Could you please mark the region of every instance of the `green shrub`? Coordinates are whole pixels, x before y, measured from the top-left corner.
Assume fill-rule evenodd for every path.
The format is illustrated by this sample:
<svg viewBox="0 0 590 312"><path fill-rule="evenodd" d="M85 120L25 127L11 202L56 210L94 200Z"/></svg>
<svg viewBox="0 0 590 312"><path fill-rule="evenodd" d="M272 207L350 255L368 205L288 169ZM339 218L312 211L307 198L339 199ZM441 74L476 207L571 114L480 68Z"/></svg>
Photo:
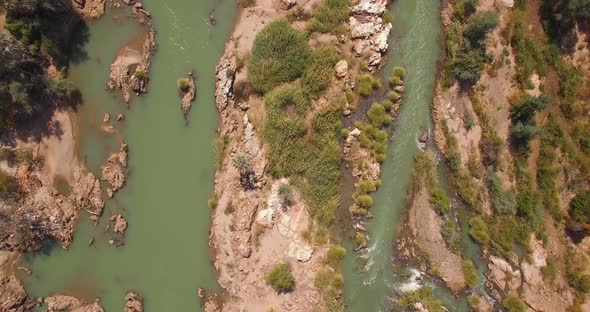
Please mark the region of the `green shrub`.
<svg viewBox="0 0 590 312"><path fill-rule="evenodd" d="M330 85L333 74L333 68L338 60L338 56L334 49L330 47L318 47L312 53L311 64L304 72L301 80L303 89L305 94L315 98L319 97Z"/></svg>
<svg viewBox="0 0 590 312"><path fill-rule="evenodd" d="M218 195L215 191L214 193L210 199L208 199L208 207L211 209L215 209L217 207L218 203Z"/></svg>
<svg viewBox="0 0 590 312"><path fill-rule="evenodd" d="M334 268L337 268L341 261L344 257L346 254L346 249L343 247L339 245L332 245L328 251L324 262Z"/></svg>
<svg viewBox="0 0 590 312"><path fill-rule="evenodd" d="M579 193L574 197L570 203L570 211L572 219L582 223L590 223L590 192L584 191Z"/></svg>
<svg viewBox="0 0 590 312"><path fill-rule="evenodd" d="M393 91L389 91L391 92L388 92L387 97L389 100L394 102L398 100L400 97L400 96L397 92Z"/></svg>
<svg viewBox="0 0 590 312"><path fill-rule="evenodd" d="M355 203L359 206L366 209L370 208L373 204L373 200L371 196L367 195L360 195L355 198Z"/></svg>
<svg viewBox="0 0 590 312"><path fill-rule="evenodd" d="M323 298L326 305L326 311L344 311L344 305L341 299L341 290L343 283L343 278L341 274L327 270L320 270L316 275L314 279L314 285L319 291Z"/></svg>
<svg viewBox="0 0 590 312"><path fill-rule="evenodd" d="M341 138L346 139L348 138L350 134L350 130L349 130L346 128L342 128L340 132L340 134Z"/></svg>
<svg viewBox="0 0 590 312"><path fill-rule="evenodd" d="M433 312L442 312L447 310L443 308L442 302L435 297L431 287L423 287L416 291L404 293L399 299L397 303L404 309L404 311L410 310L414 310L416 303L421 303L426 310Z"/></svg>
<svg viewBox="0 0 590 312"><path fill-rule="evenodd" d="M229 201L224 210L224 214L227 215L229 215L233 213L234 211L235 213L235 207L234 207L232 202L230 201Z"/></svg>
<svg viewBox="0 0 590 312"><path fill-rule="evenodd" d="M180 91L185 92L187 92L189 88L189 82L187 78L182 78L177 80L177 84Z"/></svg>
<svg viewBox="0 0 590 312"><path fill-rule="evenodd" d="M355 243L356 241L357 245L362 246L366 245L366 238L364 234L359 232L358 231L355 235Z"/></svg>
<svg viewBox="0 0 590 312"><path fill-rule="evenodd" d="M11 176L7 175L4 171L0 170L0 198L4 198L13 197L18 189L18 185L15 180Z"/></svg>
<svg viewBox="0 0 590 312"><path fill-rule="evenodd" d="M488 227L482 217L475 217L469 221L470 229L469 233L472 238L481 245L484 246L488 244L490 240L489 232Z"/></svg>
<svg viewBox="0 0 590 312"><path fill-rule="evenodd" d="M386 112L391 112L391 111L393 107L393 103L389 99L385 99L381 104L385 109Z"/></svg>
<svg viewBox="0 0 590 312"><path fill-rule="evenodd" d="M443 225L441 232L441 234L448 248L453 252L457 254L460 254L462 242L461 230L455 221L451 220L447 220Z"/></svg>
<svg viewBox="0 0 590 312"><path fill-rule="evenodd" d="M473 288L477 287L478 281L479 283L479 278L477 275L474 264L469 260L463 260L461 266L464 277L465 280L468 286L473 289Z"/></svg>
<svg viewBox="0 0 590 312"><path fill-rule="evenodd" d="M391 124L392 120L391 116L388 115L384 107L380 104L374 103L368 111L367 116L373 127L379 128L384 127L385 127Z"/></svg>
<svg viewBox="0 0 590 312"><path fill-rule="evenodd" d="M404 68L399 66L397 66L392 69L392 75L399 77L400 79L404 79L406 72Z"/></svg>
<svg viewBox="0 0 590 312"><path fill-rule="evenodd" d="M357 192L361 194L367 194L376 190L374 183L370 180L363 180L359 182L357 186Z"/></svg>
<svg viewBox="0 0 590 312"><path fill-rule="evenodd" d="M490 60L486 53L485 48L474 48L468 42L459 49L455 58L450 65L451 71L455 78L462 82L467 83L474 84L478 81L485 66Z"/></svg>
<svg viewBox="0 0 590 312"><path fill-rule="evenodd" d="M391 75L388 81L391 88L393 88L397 86L402 84L402 78L396 75Z"/></svg>
<svg viewBox="0 0 590 312"><path fill-rule="evenodd" d="M525 312L527 311L527 307L521 299L513 295L508 296L502 300L502 306L509 312Z"/></svg>
<svg viewBox="0 0 590 312"><path fill-rule="evenodd" d="M283 204L283 206L291 206L294 202L294 197L293 192L291 186L287 183L281 183L278 189L278 196L281 201Z"/></svg>
<svg viewBox="0 0 590 312"><path fill-rule="evenodd" d="M471 45L475 47L479 45L486 37L489 32L496 28L499 22L498 13L494 11L488 11L484 12L475 14L471 20L464 33L465 38L470 41Z"/></svg>
<svg viewBox="0 0 590 312"><path fill-rule="evenodd" d="M590 275L584 273L583 269L576 269L572 270L569 270L568 275L567 273L568 282L572 288L581 293L586 294L590 292Z"/></svg>
<svg viewBox="0 0 590 312"><path fill-rule="evenodd" d="M257 35L253 46L252 53L248 67L248 78L254 89L259 92L265 93L271 90L280 84L292 81L300 77L309 65L311 58L311 52L304 34L294 30L286 20L278 20L269 24L261 31Z"/></svg>
<svg viewBox="0 0 590 312"><path fill-rule="evenodd" d="M314 10L313 17L309 23L308 31L315 32L315 31L325 33L331 32L332 33L341 33L346 29L344 24L348 21L349 13L348 0L321 0L315 8Z"/></svg>
<svg viewBox="0 0 590 312"><path fill-rule="evenodd" d="M498 177L494 173L490 173L487 178L487 182L493 206L497 214L507 214L514 215L516 212L516 200L514 192L508 190L504 190Z"/></svg>
<svg viewBox="0 0 590 312"><path fill-rule="evenodd" d="M430 196L430 200L433 205L435 210L439 215L443 215L449 212L451 207L451 203L445 191L439 187L436 187L432 189Z"/></svg>
<svg viewBox="0 0 590 312"><path fill-rule="evenodd" d="M295 280L291 272L291 266L287 263L284 262L277 265L267 274L266 279L267 284L271 286L276 292L281 293L289 292L293 290L295 286Z"/></svg>
<svg viewBox="0 0 590 312"><path fill-rule="evenodd" d="M531 139L536 136L539 131L534 118L536 112L543 109L552 101L550 97L542 95L537 97L531 96L527 96L520 99L510 107L510 111L512 123L510 130L512 144L521 151L528 151L528 144Z"/></svg>
<svg viewBox="0 0 590 312"><path fill-rule="evenodd" d="M381 84L377 78L370 74L363 74L359 79L358 88L359 90L359 94L363 96L368 96L375 90L381 88Z"/></svg>

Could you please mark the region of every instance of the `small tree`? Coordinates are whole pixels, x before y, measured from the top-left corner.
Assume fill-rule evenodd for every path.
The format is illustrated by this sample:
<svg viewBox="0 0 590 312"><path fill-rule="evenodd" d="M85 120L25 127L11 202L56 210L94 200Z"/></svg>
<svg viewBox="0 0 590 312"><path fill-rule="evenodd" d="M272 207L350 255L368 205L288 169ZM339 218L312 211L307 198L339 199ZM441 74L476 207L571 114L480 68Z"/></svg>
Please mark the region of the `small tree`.
<svg viewBox="0 0 590 312"><path fill-rule="evenodd" d="M281 293L289 292L293 290L295 286L295 280L291 272L291 268L289 264L285 262L282 262L274 267L271 271L267 274L266 279L267 284L271 286L276 292Z"/></svg>
<svg viewBox="0 0 590 312"><path fill-rule="evenodd" d="M178 79L177 83L180 90L180 91L185 92L187 92L189 88L189 82L187 78L180 78L182 79Z"/></svg>
<svg viewBox="0 0 590 312"><path fill-rule="evenodd" d="M281 183L278 190L278 195L280 199L282 204L282 208L285 209L293 204L294 200L292 189L288 183Z"/></svg>
<svg viewBox="0 0 590 312"><path fill-rule="evenodd" d="M572 219L582 223L590 223L590 192L585 191L585 192L578 193L570 203L570 211Z"/></svg>
<svg viewBox="0 0 590 312"><path fill-rule="evenodd" d="M254 177L254 173L251 167L251 159L245 154L239 151L232 160L232 163L235 169L239 171L240 175L240 184L246 189L254 189L255 185Z"/></svg>

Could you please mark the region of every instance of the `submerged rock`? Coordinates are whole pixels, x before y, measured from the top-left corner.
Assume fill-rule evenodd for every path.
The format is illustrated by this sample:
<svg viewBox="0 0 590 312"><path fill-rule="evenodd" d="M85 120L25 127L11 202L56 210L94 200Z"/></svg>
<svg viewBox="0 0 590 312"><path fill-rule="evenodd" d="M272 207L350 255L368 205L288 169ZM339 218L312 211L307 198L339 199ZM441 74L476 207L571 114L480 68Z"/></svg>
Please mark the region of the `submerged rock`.
<svg viewBox="0 0 590 312"><path fill-rule="evenodd" d="M123 312L142 312L144 311L143 304L143 299L141 296L136 293L132 291L129 291L125 297L125 304Z"/></svg>
<svg viewBox="0 0 590 312"><path fill-rule="evenodd" d="M124 233L127 228L128 224L126 220L120 215L115 215L113 219L114 219L115 224L113 228L113 232L118 233Z"/></svg>
<svg viewBox="0 0 590 312"><path fill-rule="evenodd" d="M92 301L82 300L71 296L59 295L55 295L57 296L48 297L44 300L47 305L48 312L58 311L79 312L104 312L103 308L99 305L98 300L90 300Z"/></svg>

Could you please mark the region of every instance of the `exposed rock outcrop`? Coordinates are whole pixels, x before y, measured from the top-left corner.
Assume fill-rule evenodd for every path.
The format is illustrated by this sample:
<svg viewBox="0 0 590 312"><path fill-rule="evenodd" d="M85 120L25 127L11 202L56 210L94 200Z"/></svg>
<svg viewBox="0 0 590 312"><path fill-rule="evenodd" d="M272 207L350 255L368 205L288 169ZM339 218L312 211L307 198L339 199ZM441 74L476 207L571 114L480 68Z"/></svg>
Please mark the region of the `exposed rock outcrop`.
<svg viewBox="0 0 590 312"><path fill-rule="evenodd" d="M116 233L124 233L127 228L128 224L125 218L122 216L118 214L111 217L111 220L115 222L115 224L113 228L113 232Z"/></svg>
<svg viewBox="0 0 590 312"><path fill-rule="evenodd" d="M143 302L143 298L139 295L133 291L129 291L125 297L125 304L123 312L142 312L144 311Z"/></svg>
<svg viewBox="0 0 590 312"><path fill-rule="evenodd" d="M366 55L370 55L369 65L371 70L375 70L380 66L382 54L386 52L388 48L388 37L392 27L392 23L385 23L380 16L385 12L388 2L387 0L363 0L352 8L352 16L349 17L349 24L353 41L353 51L356 57L362 57Z"/></svg>
<svg viewBox="0 0 590 312"><path fill-rule="evenodd" d="M75 10L81 15L85 18L98 18L102 16L105 12L106 0L72 0L72 5Z"/></svg>
<svg viewBox="0 0 590 312"><path fill-rule="evenodd" d="M107 182L109 186L107 189L107 195L111 199L115 192L123 186L125 182L126 178L125 174L125 170L127 166L127 157L128 157L126 144L122 144L120 148L119 152L111 154L107 160L107 164L102 166L101 169L102 175L101 179Z"/></svg>
<svg viewBox="0 0 590 312"><path fill-rule="evenodd" d="M147 86L151 64L151 59L156 50L157 46L155 40L155 28L151 25L150 14L143 7L142 2L134 2L132 9L133 14L142 24L147 23L149 27L143 46L143 50L141 53L138 49L128 46L124 47L118 52L116 57L110 68L109 79L107 84L108 90L121 89L124 99L126 103L130 102L132 93L139 95L147 92Z"/></svg>
<svg viewBox="0 0 590 312"><path fill-rule="evenodd" d="M48 297L44 300L47 305L48 312L66 311L71 312L104 312L103 308L99 305L98 300L86 301L88 300L81 300L77 298L71 296L59 295L55 295L57 296Z"/></svg>
<svg viewBox="0 0 590 312"><path fill-rule="evenodd" d="M191 107L192 102L195 100L196 92L195 80L192 71L188 73L188 74L184 81L186 81L187 85L186 89L179 88L179 94L181 97L181 108L185 116L185 119Z"/></svg>

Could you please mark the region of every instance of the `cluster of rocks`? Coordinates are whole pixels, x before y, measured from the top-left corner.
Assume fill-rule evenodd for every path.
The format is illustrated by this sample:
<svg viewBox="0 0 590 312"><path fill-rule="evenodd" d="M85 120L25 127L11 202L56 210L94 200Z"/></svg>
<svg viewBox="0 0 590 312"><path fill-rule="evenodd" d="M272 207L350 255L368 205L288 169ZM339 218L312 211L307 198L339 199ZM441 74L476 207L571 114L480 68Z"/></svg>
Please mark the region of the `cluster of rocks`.
<svg viewBox="0 0 590 312"><path fill-rule="evenodd" d="M185 119L191 107L192 103L195 99L196 95L195 79L192 71L188 73L186 78L184 78L187 82L187 89L179 88L179 94L181 97L181 108L185 116Z"/></svg>
<svg viewBox="0 0 590 312"><path fill-rule="evenodd" d="M388 37L393 24L384 22L381 16L386 11L388 0L362 0L352 8L352 14L349 18L349 24L353 41L353 52L356 57L363 57L368 55L368 62L369 68L373 71L380 67L382 54L386 52L388 48Z"/></svg>
<svg viewBox="0 0 590 312"><path fill-rule="evenodd" d="M108 159L106 164L101 167L102 177L100 178L108 183L107 192L108 198L112 198L115 192L119 189L124 185L126 179L125 172L127 165L128 150L126 144L122 144L118 152L111 154Z"/></svg>
<svg viewBox="0 0 590 312"><path fill-rule="evenodd" d="M82 17L87 18L98 18L105 13L105 8L106 0L71 0L72 6Z"/></svg>
<svg viewBox="0 0 590 312"><path fill-rule="evenodd" d="M97 299L93 300L82 300L72 296L56 295L57 296L48 297L43 300L47 305L47 311L50 312L64 311L75 312L104 312L104 310L99 304Z"/></svg>
<svg viewBox="0 0 590 312"><path fill-rule="evenodd" d="M110 70L109 79L107 83L107 88L112 91L116 88L122 90L124 99L126 103L130 102L132 93L138 96L147 92L147 85L151 64L151 59L157 48L155 40L155 30L151 22L150 15L143 7L142 2L126 1L127 4L132 5L132 10L133 14L141 24L148 24L149 28L143 46L143 51L140 52L133 48L129 47L125 47L118 53L116 58L111 65Z"/></svg>
<svg viewBox="0 0 590 312"><path fill-rule="evenodd" d="M21 164L16 168L7 167L5 171L16 180L22 189L22 194L12 202L0 201L0 212L9 211L0 221L0 249L10 251L31 252L41 248L43 239L55 239L62 247L66 248L72 240L74 229L78 216L78 209L83 209L94 215L101 215L104 204L100 183L94 175L82 167L75 167L70 187L66 194L62 194L54 188L54 182L45 176L41 168Z"/></svg>

